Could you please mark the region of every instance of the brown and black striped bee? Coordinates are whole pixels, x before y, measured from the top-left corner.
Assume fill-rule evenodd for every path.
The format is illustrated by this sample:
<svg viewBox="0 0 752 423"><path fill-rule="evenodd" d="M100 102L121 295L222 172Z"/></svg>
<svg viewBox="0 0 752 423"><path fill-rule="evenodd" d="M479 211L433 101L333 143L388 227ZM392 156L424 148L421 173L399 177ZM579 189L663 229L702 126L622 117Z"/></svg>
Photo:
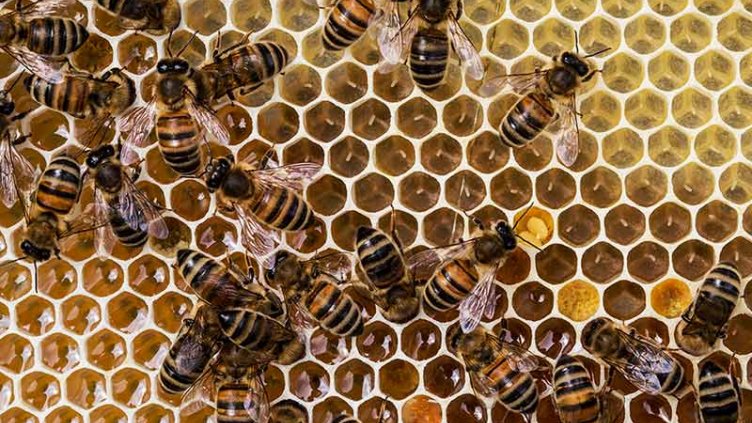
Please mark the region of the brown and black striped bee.
<svg viewBox="0 0 752 423"><path fill-rule="evenodd" d="M221 335L215 309L203 304L196 312L194 318L184 320L177 338L171 347L161 366L158 378L160 388L166 393L172 395L183 394L197 382L205 371L211 360L221 348L222 344L220 340Z"/></svg>
<svg viewBox="0 0 752 423"><path fill-rule="evenodd" d="M169 52L170 58L161 59L157 64L157 78L153 94L153 100L142 106L134 107L119 119L119 129L128 134L124 144L127 148L134 146L142 147L148 144L149 134L155 129L160 151L165 161L173 170L182 175L195 175L201 170L204 162L201 147L205 131L212 135L221 144L225 145L229 143L229 133L208 104L214 97L211 87L211 82L205 73L196 70L185 60L179 57L182 50L175 57ZM190 45L191 39L185 45Z"/></svg>
<svg viewBox="0 0 752 423"><path fill-rule="evenodd" d="M177 267L179 272L192 289L202 300L221 311L232 308L248 308L275 318L282 315L282 308L279 299L273 294L269 293L258 284L253 282L253 275L242 275L199 251L188 249L182 249L177 252Z"/></svg>
<svg viewBox="0 0 752 423"><path fill-rule="evenodd" d="M553 392L554 404L557 410L558 416L562 423L609 423L617 420L624 413L623 402L621 409L613 410L615 404L607 398L609 391L607 387L597 391L590 374L581 361L574 357L567 355L563 355L557 360L553 373Z"/></svg>
<svg viewBox="0 0 752 423"><path fill-rule="evenodd" d="M582 57L577 52L565 52L559 56L554 57L550 68L522 74L510 74L491 80L481 88L481 94L491 95L503 89L508 85L513 91L522 96L510 109L502 120L498 131L504 144L512 148L520 148L530 143L555 122L559 120L560 130L556 136L556 150L559 160L567 166L573 165L579 153L579 133L576 106L576 96L582 84L590 80L598 71L589 63L587 59L609 50L605 49Z"/></svg>
<svg viewBox="0 0 752 423"><path fill-rule="evenodd" d="M398 3L405 0L354 0L337 0L332 6L327 16L322 32L322 43L325 49L332 51L339 51L348 48L370 30L374 35L381 51L384 52L399 35L401 25L398 7Z"/></svg>
<svg viewBox="0 0 752 423"><path fill-rule="evenodd" d="M514 344L506 342L482 327L476 327L473 331L466 333L457 326L451 326L446 336L450 347L463 362L471 378L471 382L481 395L494 398L511 411L524 415L528 419L536 410L539 400L539 392L535 381L530 372L538 370L540 366L537 358L528 351Z"/></svg>
<svg viewBox="0 0 752 423"><path fill-rule="evenodd" d="M19 145L26 141L28 135L20 136L14 124L25 117L28 113L15 113L15 103L8 97L12 86L7 90L0 90L0 186L4 187L0 192L0 198L7 209L11 209L19 199L25 199L33 190L37 175L31 163L22 155L17 152L15 146ZM19 80L16 79L13 85Z"/></svg>
<svg viewBox="0 0 752 423"><path fill-rule="evenodd" d="M241 224L241 242L255 257L263 257L269 254L278 243L279 235L278 231L295 232L309 228L314 222L313 211L301 194L303 187L319 171L320 165L313 163L300 163L277 167L270 159L263 167L255 161L255 156L252 155L244 161L236 163L233 155L213 160L207 167L203 178L210 192L216 192L217 205L223 211L236 213Z"/></svg>
<svg viewBox="0 0 752 423"><path fill-rule="evenodd" d="M115 146L107 144L99 147L89 152L86 160L87 172L93 182L95 194L92 212L86 214L94 220L98 250L105 255L110 253L116 242L131 248L142 247L150 236L160 239L166 238L169 232L159 209L134 183L140 172L140 167L125 167L120 160L121 150Z"/></svg>
<svg viewBox="0 0 752 423"><path fill-rule="evenodd" d="M630 382L641 391L651 394L663 394L681 397L687 393L688 384L686 380L683 367L676 359L651 340L640 335L636 331L617 324L607 318L600 317L592 320L584 328L582 332L582 346L594 356L618 371Z"/></svg>
<svg viewBox="0 0 752 423"><path fill-rule="evenodd" d="M301 339L299 334L286 327L276 320L265 315L247 308L231 308L219 311L219 319L220 327L225 336L236 345L253 353L256 364L263 364L275 361L281 364L290 364L299 360L305 352L305 346Z"/></svg>
<svg viewBox="0 0 752 423"><path fill-rule="evenodd" d="M356 238L355 247L359 265L366 277L366 282L355 283L356 288L368 298L372 299L381 309L384 316L387 320L397 323L403 323L409 321L418 314L420 307L420 302L413 279L406 264L402 249L393 226L390 237L380 230L370 227L359 227L356 232ZM392 220L394 225L394 214Z"/></svg>
<svg viewBox="0 0 752 423"><path fill-rule="evenodd" d="M15 0L15 10L0 15L0 49L16 60L32 73L50 82L61 82L63 78L62 68L66 62L65 58L83 45L89 37L89 33L84 25L72 19L56 16L66 12L75 5L75 0L38 0L24 6L21 0Z"/></svg>
<svg viewBox="0 0 752 423"><path fill-rule="evenodd" d="M483 78L484 68L479 54L459 24L463 9L462 0L413 0L407 21L399 28L397 35L391 38L381 50L387 64L403 63L407 58L413 81L424 90L431 90L440 86L446 74L451 46L462 62L469 77L477 80Z"/></svg>
<svg viewBox="0 0 752 423"><path fill-rule="evenodd" d="M163 35L173 30L179 25L181 18L181 10L180 5L177 0L97 0L96 2L101 8L117 18L120 27L127 30L145 31L150 34L157 35Z"/></svg>
<svg viewBox="0 0 752 423"><path fill-rule="evenodd" d="M236 100L236 95L245 95L257 89L268 80L281 73L290 61L289 53L283 46L277 43L268 41L261 41L253 43L246 43L247 36L238 43L222 51L215 50L212 61L204 65L200 69L212 82L213 98L218 99L226 95L232 100ZM221 42L221 33L217 39L217 47Z"/></svg>
<svg viewBox="0 0 752 423"><path fill-rule="evenodd" d="M698 398L698 404L701 423L738 423L742 410L742 396L737 379L731 372L723 369L710 359L700 367Z"/></svg>
<svg viewBox="0 0 752 423"><path fill-rule="evenodd" d="M362 333L364 324L360 307L340 286L340 282L337 276L347 273L351 264L345 255L336 253L320 258L302 261L296 256L286 251L279 251L273 256L271 265L265 273L267 283L283 292L287 309L287 317L295 327L303 329L311 327L316 323L332 334L343 337L356 336Z"/></svg>
<svg viewBox="0 0 752 423"><path fill-rule="evenodd" d="M735 266L729 263L720 263L707 275L694 300L683 314L682 319L675 328L675 339L680 348L690 354L697 356L709 353L716 345L718 341L726 336L726 327L740 296L741 284L741 276Z"/></svg>

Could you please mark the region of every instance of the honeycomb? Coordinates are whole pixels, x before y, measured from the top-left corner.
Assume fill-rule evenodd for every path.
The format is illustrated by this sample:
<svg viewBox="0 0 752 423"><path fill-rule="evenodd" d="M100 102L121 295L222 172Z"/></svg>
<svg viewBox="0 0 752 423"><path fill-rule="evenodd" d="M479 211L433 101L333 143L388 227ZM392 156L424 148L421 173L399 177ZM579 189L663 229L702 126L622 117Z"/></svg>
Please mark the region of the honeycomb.
<svg viewBox="0 0 752 423"><path fill-rule="evenodd" d="M422 92L414 86L405 67L379 74L376 42L364 37L346 52L324 52L319 35L327 12L301 0L181 0L183 20L171 47L178 48L197 32L183 56L196 66L210 56L219 30L228 45L250 30L253 39L275 40L288 48L294 58L285 73L252 94L217 109L232 134L229 149L242 156L272 148L285 163L320 162L324 169L307 190L307 198L319 218L303 243L290 246L304 255L331 248L353 251L353 233L360 224L389 228L394 204L398 236L408 248L452 243L475 228L463 212L488 220L518 218L529 203L535 206L520 224L525 237L542 249L516 249L498 275L496 316L484 323L497 329L503 315L511 338L550 360L566 352L586 356L578 337L586 321L598 315L624 321L667 347L674 348L673 327L707 271L720 259L735 262L746 279L752 272L752 7L750 0L510 0L466 0L462 25L488 64L488 76L544 65L551 55L575 48L573 32L578 30L581 52L612 48L597 59L602 72L579 97L581 154L571 169L554 160L552 139L544 135L524 149L509 151L494 132L515 98L512 93L484 99L473 80L465 83L457 61L451 61L446 82L436 91ZM146 160L139 184L155 201L169 208L170 237L133 251L118 247L110 257L96 257L91 234L79 234L76 245L38 268L38 294L33 287L33 267L24 261L2 268L0 275L0 422L200 422L211 418L212 408L187 411L157 392L156 374L168 347L198 301L171 267L177 249L190 246L218 258L229 252L222 240L238 240L237 223L215 211L214 197L196 180L178 179L153 146L141 151ZM444 336L458 313L423 313L406 325L389 324L371 305L365 305L369 320L361 337L338 340L317 329L310 335L307 358L293 365L269 367L266 388L272 402L292 401L306 408L313 423L328 423L341 411L377 423L383 396L388 396L385 422L521 422L498 404L475 397L461 363L448 349ZM157 59L166 56L167 37L119 30L111 16L83 1L71 13L87 22L92 39L71 58L76 67L94 73L120 65L148 93ZM35 105L19 84L11 91L20 111L33 110L23 127L32 136L21 152L42 167L82 126L60 113ZM737 361L748 416L752 414L752 284L747 286L716 359ZM626 422L696 422L693 400L645 396L617 375L614 386L626 393ZM10 211L0 204L0 260L16 258L23 216L18 204ZM8 86L22 70L0 53L0 75ZM557 421L550 396L541 401L537 421ZM700 360L677 353L692 375ZM604 374L592 360L584 358L600 382Z"/></svg>

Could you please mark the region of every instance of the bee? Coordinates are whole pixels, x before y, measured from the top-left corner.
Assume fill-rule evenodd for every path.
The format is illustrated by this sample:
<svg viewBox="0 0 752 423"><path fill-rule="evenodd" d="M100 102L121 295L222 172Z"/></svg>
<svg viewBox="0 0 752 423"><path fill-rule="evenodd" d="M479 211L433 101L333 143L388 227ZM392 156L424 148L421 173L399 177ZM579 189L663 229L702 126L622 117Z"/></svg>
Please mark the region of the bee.
<svg viewBox="0 0 752 423"><path fill-rule="evenodd" d="M584 348L595 357L601 360L619 372L638 389L649 394L665 394L680 397L684 395L687 384L685 380L684 369L678 361L651 340L637 334L635 330L620 326L606 318L596 318L588 323L584 328L582 334L582 343Z"/></svg>
<svg viewBox="0 0 752 423"><path fill-rule="evenodd" d="M462 0L413 0L407 20L401 27L397 35L387 41L382 51L387 64L399 63L409 59L409 66L414 83L424 90L435 90L443 81L447 71L450 47L456 52L470 78L477 80L483 78L484 68L479 54L459 24L463 9Z"/></svg>
<svg viewBox="0 0 752 423"><path fill-rule="evenodd" d="M33 190L37 175L31 163L23 156L16 151L15 146L23 143L28 139L28 135L20 135L14 124L25 117L27 113L14 113L15 103L9 98L9 92L18 80L17 78L8 90L0 90L0 185L5 188L0 193L0 197L6 208L11 209L20 198L26 198Z"/></svg>
<svg viewBox="0 0 752 423"><path fill-rule="evenodd" d="M742 397L737 380L730 371L725 371L712 361L708 360L700 367L699 384L699 393L698 404L702 423L738 423L742 407Z"/></svg>
<svg viewBox="0 0 752 423"><path fill-rule="evenodd" d="M447 338L450 346L455 353L463 362L470 376L472 385L483 395L495 398L510 411L529 416L536 410L539 400L539 392L535 381L529 373L540 368L537 358L528 351L514 344L504 341L482 327L476 327L473 331L466 333L460 328L456 326L451 326L447 334Z"/></svg>
<svg viewBox="0 0 752 423"><path fill-rule="evenodd" d="M134 107L118 119L118 125L121 131L129 134L123 144L128 148L135 146L142 147L148 144L149 133L155 129L160 151L165 161L173 170L182 175L196 175L202 167L203 161L200 142L204 137L204 130L214 136L219 143L225 145L229 143L229 133L207 104L213 97L209 77L204 73L196 70L185 60L178 57L191 42L192 37L175 58L169 50L169 58L161 59L157 64L157 78L153 94L153 100L142 106Z"/></svg>
<svg viewBox="0 0 752 423"><path fill-rule="evenodd" d="M581 423L598 422L607 423L615 421L623 412L623 406L620 412L609 408L612 404L604 394L608 394L608 388L597 391L590 374L581 361L574 357L567 355L563 355L557 360L553 373L553 392L554 402L560 420L564 423Z"/></svg>
<svg viewBox="0 0 752 423"><path fill-rule="evenodd" d="M378 5L372 0L337 0L331 8L327 16L322 32L322 43L325 49L331 51L338 51L346 49L358 40L368 31L375 33L375 37L382 53L390 53L386 50L392 40L399 36L399 32L401 25L398 7L398 3L405 0L380 0Z"/></svg>
<svg viewBox="0 0 752 423"><path fill-rule="evenodd" d="M367 283L360 283L354 284L359 291L379 305L386 319L396 323L403 323L409 321L418 314L420 307L420 301L411 275L408 270L400 243L392 226L391 237L376 228L362 226L357 229L355 247L357 254L359 265L365 274ZM394 225L394 213L391 224Z"/></svg>
<svg viewBox="0 0 752 423"><path fill-rule="evenodd" d="M422 280L421 274L431 274L423 291L423 303L438 311L446 311L459 306L460 325L465 333L471 332L478 324L484 315L493 316L496 304L492 300L496 274L512 250L517 247L516 223L513 227L504 221L499 221L490 228L486 228L479 220L475 219L478 229L471 239L447 246L426 250L408 258L408 266L415 277ZM520 238L523 242L527 242L524 238ZM528 207L525 214L531 209Z"/></svg>
<svg viewBox="0 0 752 423"><path fill-rule="evenodd" d="M219 351L222 344L219 340L221 334L216 313L211 307L203 305L197 310L193 319L185 319L176 340L165 357L158 376L158 382L161 389L167 394L175 395L184 393L199 380L212 359Z"/></svg>
<svg viewBox="0 0 752 423"><path fill-rule="evenodd" d="M582 57L578 52L565 52L559 56L553 57L550 68L522 74L510 74L493 79L480 88L482 95L491 95L509 85L513 91L522 96L510 109L502 120L498 129L502 143L511 148L521 148L533 141L556 121L560 121L560 132L555 136L557 157L565 166L571 166L576 161L579 151L579 131L577 119L576 96L582 85L590 80L599 71L591 66L587 59L609 50L607 48Z"/></svg>
<svg viewBox="0 0 752 423"><path fill-rule="evenodd" d="M726 327L740 296L741 282L741 277L735 266L729 263L720 263L707 275L694 300L682 315L682 319L675 328L675 339L680 348L690 354L698 356L710 352L721 338L726 337Z"/></svg>
<svg viewBox="0 0 752 423"><path fill-rule="evenodd" d="M150 34L155 35L163 35L173 30L179 25L181 18L181 12L180 5L177 0L97 0L96 3L104 10L110 14L118 18L118 23L121 28L128 30L145 31Z"/></svg>
<svg viewBox="0 0 752 423"><path fill-rule="evenodd" d="M362 333L364 325L359 305L339 287L339 281L335 274L344 274L351 264L345 255L336 253L324 257L303 261L287 251L279 251L273 256L271 265L266 272L266 281L283 292L287 309L288 318L296 327L306 329L317 323L324 329L333 334L340 337L356 336Z"/></svg>
<svg viewBox="0 0 752 423"><path fill-rule="evenodd" d="M187 249L182 249L177 252L177 267L179 272L195 293L204 301L219 310L223 310L231 308L248 308L265 314L271 317L277 317L282 315L282 308L277 296L268 293L256 283L252 282L253 276L243 277L237 272L228 268L221 263L198 251Z"/></svg>
<svg viewBox="0 0 752 423"><path fill-rule="evenodd" d="M213 56L213 61L201 67L201 72L209 76L213 82L213 88L214 97L218 99L226 95L232 100L236 99L236 91L241 95L245 95L257 89L265 82L283 71L290 60L288 51L280 44L268 41L262 41L254 43L246 43L249 33L240 42L222 51L215 49ZM221 33L217 39L217 48L221 42Z"/></svg>
<svg viewBox="0 0 752 423"><path fill-rule="evenodd" d="M271 413L269 423L308 423L308 412L302 405L292 400L284 400L275 404L271 409Z"/></svg>
<svg viewBox="0 0 752 423"><path fill-rule="evenodd" d="M136 248L144 245L150 235L160 239L166 238L169 232L159 210L134 183L141 169L123 166L119 158L121 150L115 146L107 144L90 151L86 158L87 174L93 182L95 194L93 209L89 215L93 218L97 233L97 243L99 251L104 254L109 254L117 241L127 247Z"/></svg>
<svg viewBox="0 0 752 423"><path fill-rule="evenodd" d="M241 242L256 258L268 255L278 243L279 235L277 231L295 232L309 228L314 222L313 211L300 193L305 183L317 173L321 166L314 163L301 163L278 167L272 160L267 160L265 166L260 166L253 155L238 164L231 155L214 160L208 165L204 174L205 183L210 192L216 192L217 206L224 211L236 213L241 224Z"/></svg>
<svg viewBox="0 0 752 423"><path fill-rule="evenodd" d="M20 63L32 73L51 82L61 82L63 78L62 68L66 61L65 57L80 48L90 36L84 25L72 19L55 16L66 11L76 4L74 0L44 0L36 1L24 6L20 0L15 1L15 10L0 15L0 49Z"/></svg>
<svg viewBox="0 0 752 423"><path fill-rule="evenodd" d="M221 330L227 338L240 347L252 352L257 363L261 364L275 361L281 364L290 364L298 360L305 352L305 347L298 334L289 329L274 319L265 315L247 308L230 308L219 311L219 321Z"/></svg>

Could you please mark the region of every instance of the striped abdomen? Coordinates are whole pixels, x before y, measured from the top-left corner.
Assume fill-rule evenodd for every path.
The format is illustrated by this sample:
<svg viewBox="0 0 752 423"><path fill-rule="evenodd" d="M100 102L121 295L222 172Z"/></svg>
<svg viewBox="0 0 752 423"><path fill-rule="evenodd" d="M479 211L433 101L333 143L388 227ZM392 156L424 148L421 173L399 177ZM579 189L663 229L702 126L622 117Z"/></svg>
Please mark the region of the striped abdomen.
<svg viewBox="0 0 752 423"><path fill-rule="evenodd" d="M738 271L733 265L722 263L714 268L706 277L698 293L698 299L695 303L699 306L695 309L695 314L703 320L720 327L726 324L736 306L740 295L741 277Z"/></svg>
<svg viewBox="0 0 752 423"><path fill-rule="evenodd" d="M59 56L69 54L75 51L82 46L89 36L85 26L71 19L55 17L41 17L28 20L28 33L26 41L26 47L31 51L41 55L50 56Z"/></svg>
<svg viewBox="0 0 752 423"><path fill-rule="evenodd" d="M703 423L736 423L739 418L739 414L741 407L741 398L736 384L731 375L722 369L712 361L707 361L700 370L699 385L699 406Z"/></svg>
<svg viewBox="0 0 752 423"><path fill-rule="evenodd" d="M659 391L654 393L673 394L677 396L681 393L680 388L684 387L684 369L676 359L661 349L644 343L640 348L642 355L652 357L653 367L662 369L669 368L670 370L666 372L656 372L646 368L645 360L631 355L626 357L627 362L633 365L634 369L638 369L641 371L651 371L655 374L660 384Z"/></svg>
<svg viewBox="0 0 752 423"><path fill-rule="evenodd" d="M405 263L400 250L396 244L387 236L382 232L376 229L368 227L360 227L357 232L356 237L356 247L359 260L361 267L372 284L378 288L386 288L403 282L407 277L407 271Z"/></svg>
<svg viewBox="0 0 752 423"><path fill-rule="evenodd" d="M570 356L564 355L557 360L553 376L553 393L560 420L564 423L586 423L597 422L600 414L600 404L592 381L588 372L581 362Z"/></svg>
<svg viewBox="0 0 752 423"><path fill-rule="evenodd" d="M33 99L39 103L51 108L64 112L76 118L83 119L88 117L94 112L89 105L89 98L91 94L91 85L87 79L75 76L66 75L60 83L52 83L47 81L36 75L31 75L25 79L25 86Z"/></svg>
<svg viewBox="0 0 752 423"><path fill-rule="evenodd" d="M426 304L438 311L446 311L456 306L467 297L478 282L478 274L472 263L468 260L451 259L441 264L427 284L425 288L423 297Z"/></svg>
<svg viewBox="0 0 752 423"><path fill-rule="evenodd" d="M290 189L280 186L270 186L256 193L251 201L250 210L259 220L272 228L287 231L298 231L308 228L314 221L312 209L310 208L301 195Z"/></svg>
<svg viewBox="0 0 752 423"><path fill-rule="evenodd" d="M251 293L242 288L239 280L229 272L227 268L211 258L198 251L187 249L182 249L177 252L177 263L178 269L184 279L201 299L212 306L222 309L249 305L252 300Z"/></svg>
<svg viewBox="0 0 752 423"><path fill-rule="evenodd" d="M111 208L109 215L109 223L113 232L120 243L127 247L136 248L144 245L148 239L148 231L137 228L132 228L122 217L116 210ZM139 226L143 226L142 222Z"/></svg>
<svg viewBox="0 0 752 423"><path fill-rule="evenodd" d="M241 382L237 383L226 383L221 385L217 391L216 402L216 413L217 423L259 423L255 418L254 414L259 406L245 403L249 397L248 393L250 386L246 383ZM249 411L253 407L253 409Z"/></svg>
<svg viewBox="0 0 752 423"><path fill-rule="evenodd" d="M554 105L548 97L540 93L532 92L519 99L502 120L501 126L499 130L502 142L508 146L514 148L519 148L534 140L538 135L552 123L555 117L555 112Z"/></svg>
<svg viewBox="0 0 752 423"><path fill-rule="evenodd" d="M332 278L326 275L321 275L314 282L309 293L305 297L304 305L324 329L338 336L357 336L363 331L363 324L360 307L341 289L337 285Z"/></svg>
<svg viewBox="0 0 752 423"><path fill-rule="evenodd" d="M368 28L369 22L375 12L374 3L370 0L339 0L332 9L327 18L322 34L322 41L325 49L332 51L337 51L347 48L360 38Z"/></svg>
<svg viewBox="0 0 752 423"><path fill-rule="evenodd" d="M69 213L76 204L81 188L81 177L80 168L77 162L73 158L64 155L53 158L41 176L38 185L35 196L35 203L44 211L49 211L61 215L65 215Z"/></svg>
<svg viewBox="0 0 752 423"><path fill-rule="evenodd" d="M269 79L281 72L288 65L289 57L287 51L279 44L272 42L265 41L242 46L231 51L218 62L206 66L204 70L218 74L218 80L215 96L220 97L239 88L250 90L257 88Z"/></svg>
<svg viewBox="0 0 752 423"><path fill-rule="evenodd" d="M200 169L202 164L199 140L199 129L191 115L184 111L169 113L163 113L158 116L156 124L156 133L159 144L159 148L164 160L173 170L183 175L189 175L197 173Z"/></svg>
<svg viewBox="0 0 752 423"><path fill-rule="evenodd" d="M225 335L234 343L241 347L253 351L260 352L268 352L274 350L278 344L273 335L274 331L279 331L281 324L275 320L257 312L241 308L233 308L235 309L222 310L219 314L220 326Z"/></svg>
<svg viewBox="0 0 752 423"><path fill-rule="evenodd" d="M444 78L447 69L449 50L449 42L446 33L433 28L419 30L413 39L410 52L409 65L413 80L420 88L428 90L433 89L440 85Z"/></svg>
<svg viewBox="0 0 752 423"><path fill-rule="evenodd" d="M184 392L188 389L199 379L212 356L212 347L209 345L205 345L193 336L183 336L178 339L170 349L161 367L158 379L160 385L164 391L170 394L178 394Z"/></svg>
<svg viewBox="0 0 752 423"><path fill-rule="evenodd" d="M514 369L506 354L498 354L495 361L479 371L486 377L494 391L497 392L497 399L511 411L523 414L529 414L534 412L537 407L539 397L535 381L529 373L521 373Z"/></svg>

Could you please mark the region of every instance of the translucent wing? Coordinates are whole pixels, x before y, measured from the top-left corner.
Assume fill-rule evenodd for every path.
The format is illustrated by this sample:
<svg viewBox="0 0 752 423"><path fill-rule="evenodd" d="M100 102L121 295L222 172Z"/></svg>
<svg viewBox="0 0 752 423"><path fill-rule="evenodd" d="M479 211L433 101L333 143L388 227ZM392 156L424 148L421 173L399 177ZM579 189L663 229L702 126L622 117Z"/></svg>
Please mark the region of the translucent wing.
<svg viewBox="0 0 752 423"><path fill-rule="evenodd" d="M38 16L67 15L75 5L75 0L37 0L24 7L20 10L20 14L27 16Z"/></svg>
<svg viewBox="0 0 752 423"><path fill-rule="evenodd" d="M268 256L276 247L280 242L280 236L279 231L273 230L266 227L259 223L255 217L241 206L235 204L234 208L238 216L238 219L241 225L241 242L245 248L249 250L252 255L259 258Z"/></svg>
<svg viewBox="0 0 752 423"><path fill-rule="evenodd" d="M294 301L289 301L286 297L287 315L290 323L296 331L300 332L314 328L317 324L316 320L304 305L302 300Z"/></svg>
<svg viewBox="0 0 752 423"><path fill-rule="evenodd" d="M256 376L249 378L248 383L249 388L244 399L244 406L251 421L260 423L269 421L270 409L269 400L264 386L260 376Z"/></svg>
<svg viewBox="0 0 752 423"><path fill-rule="evenodd" d="M497 268L494 266L484 272L476 285L468 296L461 303L459 307L459 313L460 325L464 333L472 332L477 326L485 314L493 316L495 309L496 303L493 299L494 287L494 282Z"/></svg>
<svg viewBox="0 0 752 423"><path fill-rule="evenodd" d="M381 55L387 62L396 63L400 62L402 43L402 37L400 33L401 24L399 15L398 2L391 0L386 0L384 6L380 15L378 15L372 24L375 28L377 41Z"/></svg>
<svg viewBox="0 0 752 423"><path fill-rule="evenodd" d="M51 83L59 83L63 81L64 75L62 68L64 62L50 59L22 48L11 45L7 45L1 48L22 65L31 73Z"/></svg>
<svg viewBox="0 0 752 423"><path fill-rule="evenodd" d="M653 394L657 394L661 392L661 384L658 374L664 374L668 373L673 369L674 363L672 359L660 348L640 338L636 338L623 331L618 331L626 348L629 352L625 359L617 361L613 360L607 362L619 370L625 378L642 391Z"/></svg>
<svg viewBox="0 0 752 423"><path fill-rule="evenodd" d="M90 210L86 215L93 217L92 226L96 227L95 240L96 247L98 252L103 255L109 255L117 242L117 240L109 224L109 210L110 206L104 197L101 190L95 189L95 197Z"/></svg>
<svg viewBox="0 0 752 423"><path fill-rule="evenodd" d="M159 210L132 181L125 173L123 176L123 184L118 199L117 211L126 223L134 230L148 231L150 235L159 239L165 239L169 233L167 226Z"/></svg>
<svg viewBox="0 0 752 423"><path fill-rule="evenodd" d="M476 371L471 371L473 372L469 372L471 385L474 391L485 397L494 397L498 394L498 390L495 387L496 384L491 379L484 375L480 372Z"/></svg>
<svg viewBox="0 0 752 423"><path fill-rule="evenodd" d="M500 353L506 356L513 368L519 372L526 373L532 372L540 367L539 362L536 356L526 349L514 343L507 342L494 335L488 335L489 342L493 342Z"/></svg>
<svg viewBox="0 0 752 423"><path fill-rule="evenodd" d="M34 169L29 161L15 150L10 137L6 135L0 142L0 185L2 189L1 195L3 204L9 209L19 200L19 194L26 198L29 193L33 191L36 177Z"/></svg>
<svg viewBox="0 0 752 423"><path fill-rule="evenodd" d="M214 370L214 365L210 364L204 372L188 390L182 396L181 401L186 411L196 408L196 412L205 405L213 403L215 399L217 386L216 385L216 374Z"/></svg>
<svg viewBox="0 0 752 423"><path fill-rule="evenodd" d="M341 276L347 274L351 269L352 265L348 255L342 252L333 252L314 259L316 267L324 272L334 276L334 277L341 280Z"/></svg>
<svg viewBox="0 0 752 423"><path fill-rule="evenodd" d="M489 80L482 84L478 91L481 95L486 97L495 95L501 92L505 91L509 88L514 92L520 94L524 93L535 87L546 73L546 71L537 71L529 73L503 75Z"/></svg>
<svg viewBox="0 0 752 423"><path fill-rule="evenodd" d="M560 124L560 131L557 135L556 146L557 155L560 161L567 167L572 166L576 160L579 153L579 134L576 111L573 101L567 101L560 104L559 108Z"/></svg>
<svg viewBox="0 0 752 423"><path fill-rule="evenodd" d="M379 43L379 47L383 57L382 61L379 65L378 70L381 73L387 73L393 70L395 66L405 62L408 57L413 39L418 30L418 20L412 16L399 30L396 36L384 41L385 44Z"/></svg>
<svg viewBox="0 0 752 423"><path fill-rule="evenodd" d="M412 255L407 258L407 265L412 275L415 280L424 280L431 277L436 267L443 261L450 258L459 258L464 257L471 251L475 244L475 239L471 239L460 243L447 246L428 249Z"/></svg>
<svg viewBox="0 0 752 423"><path fill-rule="evenodd" d="M480 56L478 52L466 35L460 25L455 18L450 16L447 20L450 39L454 49L461 61L469 77L475 80L479 80L483 77L484 71L484 67Z"/></svg>
<svg viewBox="0 0 752 423"><path fill-rule="evenodd" d="M217 118L215 113L209 108L197 101L190 95L186 97L186 104L189 111L201 128L205 128L208 133L214 136L218 143L224 145L228 145L230 142L230 136L228 131L222 122Z"/></svg>
<svg viewBox="0 0 752 423"><path fill-rule="evenodd" d="M156 100L145 105L132 108L123 115L117 119L117 124L120 131L128 134L122 145L121 160L125 165L133 164L125 161L125 157L132 157L130 151L133 146L142 147L148 144L148 137L156 123Z"/></svg>
<svg viewBox="0 0 752 423"><path fill-rule="evenodd" d="M298 192L302 191L305 185L309 181L317 174L321 167L318 163L298 163L289 165L264 169L255 170L251 172L251 176L263 185L272 186L281 186Z"/></svg>

